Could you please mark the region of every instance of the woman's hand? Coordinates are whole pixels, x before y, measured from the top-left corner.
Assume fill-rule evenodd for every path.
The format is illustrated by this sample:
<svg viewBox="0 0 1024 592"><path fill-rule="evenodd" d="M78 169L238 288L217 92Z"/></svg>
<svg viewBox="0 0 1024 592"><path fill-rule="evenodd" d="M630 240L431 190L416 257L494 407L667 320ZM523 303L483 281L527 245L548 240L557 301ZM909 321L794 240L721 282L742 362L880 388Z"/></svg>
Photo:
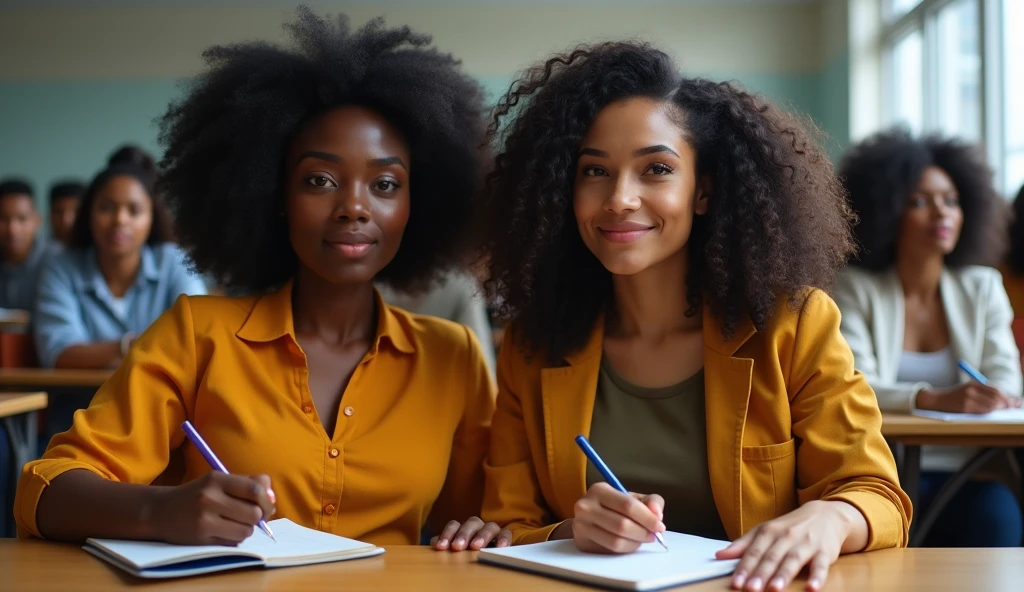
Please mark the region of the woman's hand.
<svg viewBox="0 0 1024 592"><path fill-rule="evenodd" d="M797 574L806 566L810 566L807 590L818 591L824 585L829 568L841 554L861 551L867 545L868 527L862 514L853 506L841 501L812 501L785 515L757 526L717 554L718 560L742 558L734 572L731 584L733 589L752 592L785 590Z"/></svg>
<svg viewBox="0 0 1024 592"><path fill-rule="evenodd" d="M917 408L952 413L984 414L999 409L1017 408L1021 406L1022 398L1004 395L998 388L972 381L948 388L921 390L917 395L915 404Z"/></svg>
<svg viewBox="0 0 1024 592"><path fill-rule="evenodd" d="M603 553L630 553L637 550L642 544L655 542L654 532L664 532L666 528L662 521L665 501L658 495L625 494L602 482L594 484L583 498L577 501L571 523L572 535L578 549L586 552Z"/></svg>
<svg viewBox="0 0 1024 592"><path fill-rule="evenodd" d="M234 475L212 471L192 481L169 489L163 493L157 510L153 512L157 538L170 543L190 545L237 545L253 534L255 525L262 519L268 519L275 514L276 497L271 487L270 478L265 475L250 476Z"/></svg>
<svg viewBox="0 0 1024 592"><path fill-rule="evenodd" d="M450 521L442 531L440 535L432 538L431 545L436 550L462 551L467 549L472 550L479 550L486 547L497 537L496 547L510 547L512 539L511 531L502 529L494 522L485 523L479 518L475 516L460 524L458 521Z"/></svg>

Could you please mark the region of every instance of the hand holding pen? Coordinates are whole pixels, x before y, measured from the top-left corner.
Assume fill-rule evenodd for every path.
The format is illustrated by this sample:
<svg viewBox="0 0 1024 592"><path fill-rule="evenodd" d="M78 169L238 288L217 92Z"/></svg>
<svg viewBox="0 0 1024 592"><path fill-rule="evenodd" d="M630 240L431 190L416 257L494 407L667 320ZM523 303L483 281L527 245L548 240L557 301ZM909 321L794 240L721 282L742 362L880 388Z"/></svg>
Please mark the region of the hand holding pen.
<svg viewBox="0 0 1024 592"><path fill-rule="evenodd" d="M985 414L995 410L1021 407L1022 399L1017 396L1009 396L990 384L986 376L962 359L957 365L972 381L946 388L935 388L923 389L918 393L914 402L916 408L951 413Z"/></svg>
<svg viewBox="0 0 1024 592"><path fill-rule="evenodd" d="M177 544L213 544L234 546L248 538L258 526L272 539L272 534L264 519L274 515L276 496L271 488L270 479L267 475L249 476L228 474L223 465L188 421L182 427L187 435L214 470L190 482L166 490L160 494L162 498L153 504L154 538Z"/></svg>
<svg viewBox="0 0 1024 592"><path fill-rule="evenodd" d="M619 481L582 434L575 439L577 443L589 459L602 474L607 482L594 484L585 496L576 503L572 525L573 537L579 549L589 552L631 553L643 544L657 542L667 549L662 533L666 530L663 519L664 500L658 495L642 495L629 493Z"/></svg>

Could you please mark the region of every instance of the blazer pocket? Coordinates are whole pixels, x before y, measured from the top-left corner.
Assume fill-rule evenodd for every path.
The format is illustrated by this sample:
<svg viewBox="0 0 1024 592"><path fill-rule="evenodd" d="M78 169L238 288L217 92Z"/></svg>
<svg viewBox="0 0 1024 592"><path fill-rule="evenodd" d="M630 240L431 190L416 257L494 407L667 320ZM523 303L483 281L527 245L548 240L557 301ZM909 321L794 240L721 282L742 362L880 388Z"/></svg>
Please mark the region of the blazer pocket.
<svg viewBox="0 0 1024 592"><path fill-rule="evenodd" d="M783 515L796 508L796 447L795 438L786 442L763 446L744 446L741 451L742 466L741 481L743 531L747 531L755 526Z"/></svg>

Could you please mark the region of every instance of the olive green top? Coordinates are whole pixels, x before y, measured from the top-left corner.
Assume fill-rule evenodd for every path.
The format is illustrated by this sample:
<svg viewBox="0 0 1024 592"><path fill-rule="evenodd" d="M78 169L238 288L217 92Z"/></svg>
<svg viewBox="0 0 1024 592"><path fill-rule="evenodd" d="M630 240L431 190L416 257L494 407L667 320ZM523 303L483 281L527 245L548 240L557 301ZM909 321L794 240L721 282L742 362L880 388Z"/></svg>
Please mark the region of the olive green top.
<svg viewBox="0 0 1024 592"><path fill-rule="evenodd" d="M602 359L589 440L615 475L629 491L647 494L657 493L666 500L664 524L671 531L724 540L727 536L713 499L708 466L703 369L677 385L660 388L639 387L626 381L611 366L606 359ZM604 480L593 464L587 462L587 487Z"/></svg>

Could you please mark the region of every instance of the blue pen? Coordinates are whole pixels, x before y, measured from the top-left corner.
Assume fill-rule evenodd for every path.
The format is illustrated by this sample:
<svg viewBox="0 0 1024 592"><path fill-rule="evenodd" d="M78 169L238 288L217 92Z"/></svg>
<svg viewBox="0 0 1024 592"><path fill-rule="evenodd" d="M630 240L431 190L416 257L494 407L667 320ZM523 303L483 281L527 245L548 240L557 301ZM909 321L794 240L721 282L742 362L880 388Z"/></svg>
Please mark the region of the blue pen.
<svg viewBox="0 0 1024 592"><path fill-rule="evenodd" d="M988 381L986 377L964 360L960 360L958 363L959 368L965 372L968 376L977 382L988 386Z"/></svg>
<svg viewBox="0 0 1024 592"><path fill-rule="evenodd" d="M629 495L628 491L617 478L583 435L579 435L575 439L576 442L588 458L595 466L609 484L617 490L625 494ZM659 543L667 550L667 546L661 533L653 533Z"/></svg>
<svg viewBox="0 0 1024 592"><path fill-rule="evenodd" d="M182 428L188 438L196 447L209 464L216 470L224 473L228 473L227 469L216 456L211 449L187 419L182 425ZM258 524L260 529L276 542L276 539L267 523L261 518Z"/></svg>

